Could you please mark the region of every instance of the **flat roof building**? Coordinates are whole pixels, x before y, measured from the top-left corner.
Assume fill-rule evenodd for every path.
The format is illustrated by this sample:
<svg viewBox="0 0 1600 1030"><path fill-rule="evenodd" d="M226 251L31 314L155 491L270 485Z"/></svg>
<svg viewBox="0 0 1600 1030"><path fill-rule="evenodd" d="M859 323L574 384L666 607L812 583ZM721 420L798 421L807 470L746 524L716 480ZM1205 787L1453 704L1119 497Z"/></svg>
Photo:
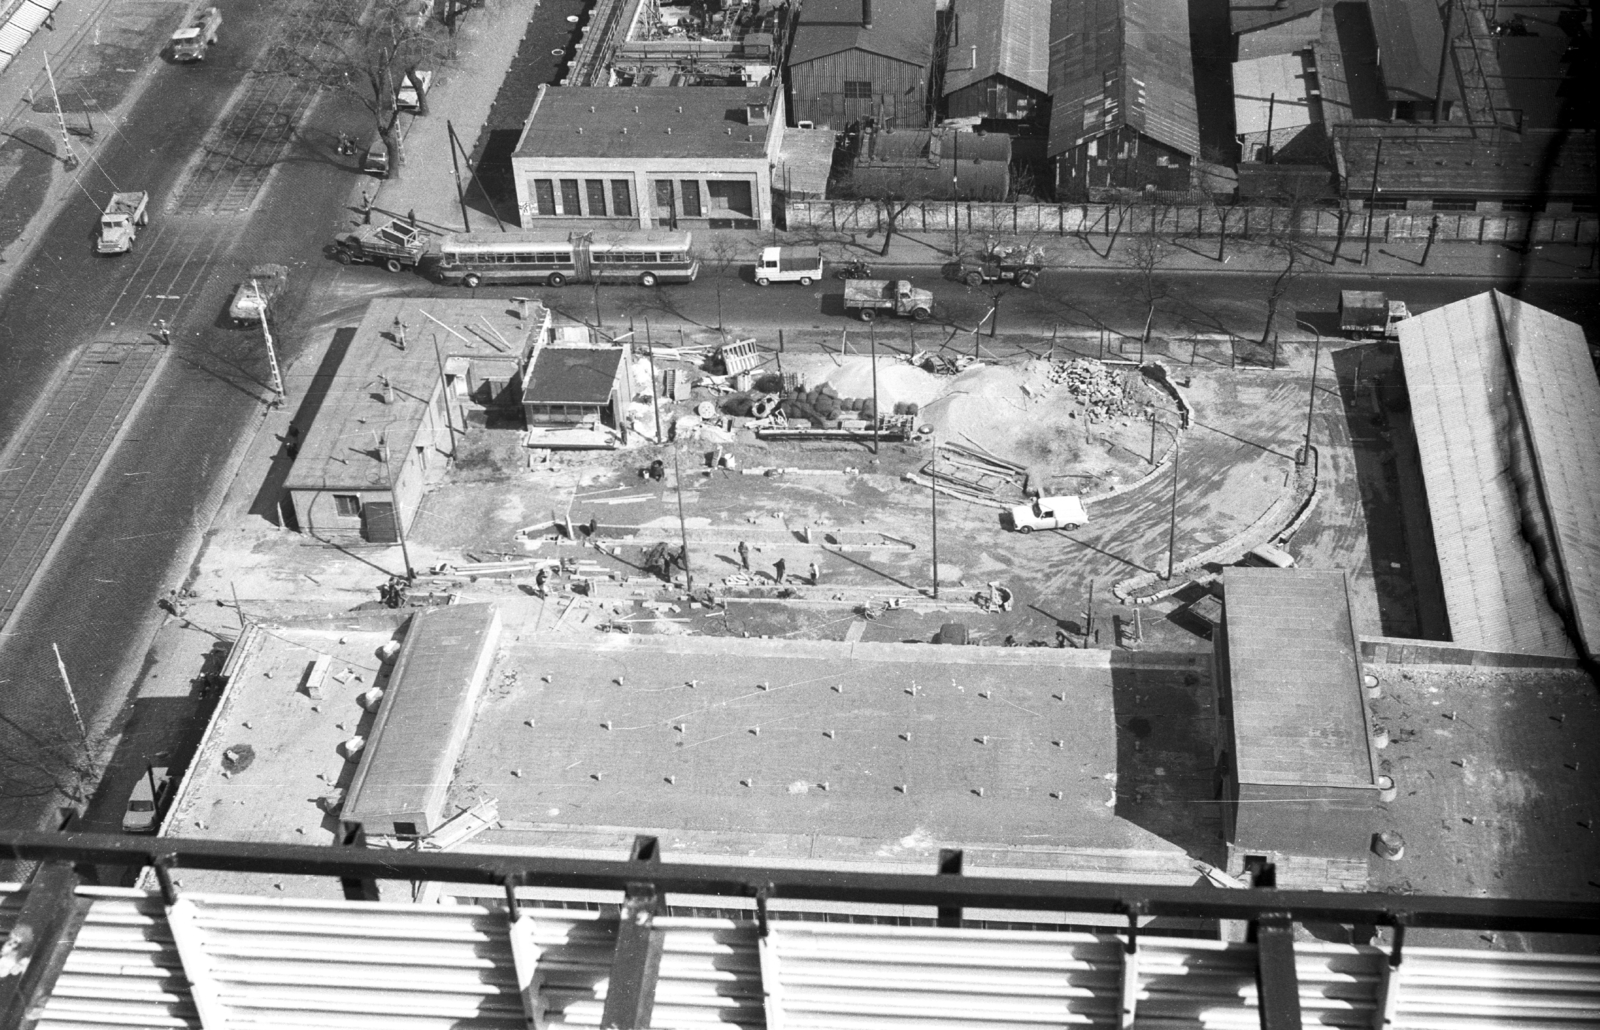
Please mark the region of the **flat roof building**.
<svg viewBox="0 0 1600 1030"><path fill-rule="evenodd" d="M772 168L781 150L785 117L781 92L768 87L540 87L511 161L522 226L532 228L554 220L620 228L771 228Z"/></svg>
<svg viewBox="0 0 1600 1030"><path fill-rule="evenodd" d="M1374 831L1379 785L1346 578L1343 571L1232 567L1224 575L1224 616L1216 642L1219 725L1218 764L1231 869L1239 870L1249 854L1343 860L1358 863L1364 881L1366 856Z"/></svg>

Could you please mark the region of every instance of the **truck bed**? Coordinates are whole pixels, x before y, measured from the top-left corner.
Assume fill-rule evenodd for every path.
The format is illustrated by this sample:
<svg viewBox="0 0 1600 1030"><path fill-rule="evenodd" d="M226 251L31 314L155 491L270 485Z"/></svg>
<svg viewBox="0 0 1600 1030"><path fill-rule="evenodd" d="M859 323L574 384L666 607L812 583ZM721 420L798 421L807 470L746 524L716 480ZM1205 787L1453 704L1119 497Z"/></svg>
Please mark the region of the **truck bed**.
<svg viewBox="0 0 1600 1030"><path fill-rule="evenodd" d="M891 281L876 279L852 279L845 282L844 298L846 305L865 304L877 304L890 299Z"/></svg>
<svg viewBox="0 0 1600 1030"><path fill-rule="evenodd" d="M131 215L136 213L145 201L147 195L141 191L134 192L119 192L114 194L105 209L105 213L110 214L122 213Z"/></svg>

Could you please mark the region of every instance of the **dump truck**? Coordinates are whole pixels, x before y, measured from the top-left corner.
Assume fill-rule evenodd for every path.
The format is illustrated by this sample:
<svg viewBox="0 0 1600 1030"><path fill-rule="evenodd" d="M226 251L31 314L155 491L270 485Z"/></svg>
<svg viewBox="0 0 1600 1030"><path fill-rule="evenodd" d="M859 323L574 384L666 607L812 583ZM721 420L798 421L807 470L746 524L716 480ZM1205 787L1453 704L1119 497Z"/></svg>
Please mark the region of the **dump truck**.
<svg viewBox="0 0 1600 1030"><path fill-rule="evenodd" d="M819 249L814 247L765 247L755 268L755 282L764 287L774 282L797 282L806 287L823 277L823 260Z"/></svg>
<svg viewBox="0 0 1600 1030"><path fill-rule="evenodd" d="M1367 291L1345 290L1340 293L1339 319L1341 332L1349 339L1398 339L1398 323L1410 317L1410 313L1404 301L1388 300L1385 294L1379 291Z"/></svg>
<svg viewBox="0 0 1600 1030"><path fill-rule="evenodd" d="M171 57L174 62L186 63L204 60L208 46L217 42L222 16L217 7L207 7L196 15L190 23L173 34L169 41Z"/></svg>
<svg viewBox="0 0 1600 1030"><path fill-rule="evenodd" d="M148 222L148 193L143 191L115 192L104 209L101 217L97 251L102 254L116 254L130 252L137 235L137 230Z"/></svg>
<svg viewBox="0 0 1600 1030"><path fill-rule="evenodd" d="M913 287L907 280L854 279L845 281L844 306L847 312L854 314L863 321L872 322L881 311L921 321L928 319L932 315L933 298L931 292Z"/></svg>
<svg viewBox="0 0 1600 1030"><path fill-rule="evenodd" d="M237 287L228 314L237 327L263 322L270 305L286 290L289 270L286 266L279 264L263 264L252 267L247 276Z"/></svg>
<svg viewBox="0 0 1600 1030"><path fill-rule="evenodd" d="M335 239L335 258L340 264L363 263L381 264L390 272L399 272L403 269L417 265L427 251L431 240L431 235L400 220L392 220L382 225L363 225L349 232L339 234Z"/></svg>

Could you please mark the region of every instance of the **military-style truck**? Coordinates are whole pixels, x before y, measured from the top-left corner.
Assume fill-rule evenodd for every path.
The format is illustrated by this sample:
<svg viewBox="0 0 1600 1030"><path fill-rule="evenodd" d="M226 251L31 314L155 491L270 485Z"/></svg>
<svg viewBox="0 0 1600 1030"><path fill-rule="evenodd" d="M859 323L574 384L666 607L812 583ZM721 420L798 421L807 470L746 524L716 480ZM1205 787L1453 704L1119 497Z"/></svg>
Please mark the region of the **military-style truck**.
<svg viewBox="0 0 1600 1030"><path fill-rule="evenodd" d="M101 215L97 252L103 254L116 254L130 252L137 235L137 230L148 222L148 193L143 191L115 192Z"/></svg>
<svg viewBox="0 0 1600 1030"><path fill-rule="evenodd" d="M174 62L186 63L204 60L208 46L217 42L222 18L220 11L215 6L206 8L197 14L191 23L176 31L169 40L171 57Z"/></svg>
<svg viewBox="0 0 1600 1030"><path fill-rule="evenodd" d="M1043 253L1038 247L991 245L982 253L961 257L942 266L942 274L949 279L963 282L971 288L999 281L1012 283L1023 289L1033 288L1043 269Z"/></svg>
<svg viewBox="0 0 1600 1030"><path fill-rule="evenodd" d="M845 282L844 305L847 313L853 314L867 322L873 321L881 311L920 321L928 319L932 315L933 297L930 291L915 288L906 280L851 279Z"/></svg>
<svg viewBox="0 0 1600 1030"><path fill-rule="evenodd" d="M774 282L798 282L805 287L822 278L823 260L819 249L814 247L767 247L762 250L760 258L755 268L755 282L764 287Z"/></svg>
<svg viewBox="0 0 1600 1030"><path fill-rule="evenodd" d="M335 258L340 264L363 263L381 264L390 272L399 273L402 269L416 266L426 253L432 238L430 234L398 219L379 225L363 225L349 232L339 234L334 240Z"/></svg>

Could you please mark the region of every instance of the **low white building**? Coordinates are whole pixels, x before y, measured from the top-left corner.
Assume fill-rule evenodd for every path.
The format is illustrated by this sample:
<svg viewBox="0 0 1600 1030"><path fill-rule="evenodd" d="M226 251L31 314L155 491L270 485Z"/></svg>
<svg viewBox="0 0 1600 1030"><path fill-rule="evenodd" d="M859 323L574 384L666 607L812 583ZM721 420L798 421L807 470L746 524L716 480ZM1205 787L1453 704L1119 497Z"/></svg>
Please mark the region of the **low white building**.
<svg viewBox="0 0 1600 1030"><path fill-rule="evenodd" d="M585 226L770 229L772 225L772 169L780 153L784 124L781 94L765 87L623 88L541 86L511 161L523 227L580 220Z"/></svg>

